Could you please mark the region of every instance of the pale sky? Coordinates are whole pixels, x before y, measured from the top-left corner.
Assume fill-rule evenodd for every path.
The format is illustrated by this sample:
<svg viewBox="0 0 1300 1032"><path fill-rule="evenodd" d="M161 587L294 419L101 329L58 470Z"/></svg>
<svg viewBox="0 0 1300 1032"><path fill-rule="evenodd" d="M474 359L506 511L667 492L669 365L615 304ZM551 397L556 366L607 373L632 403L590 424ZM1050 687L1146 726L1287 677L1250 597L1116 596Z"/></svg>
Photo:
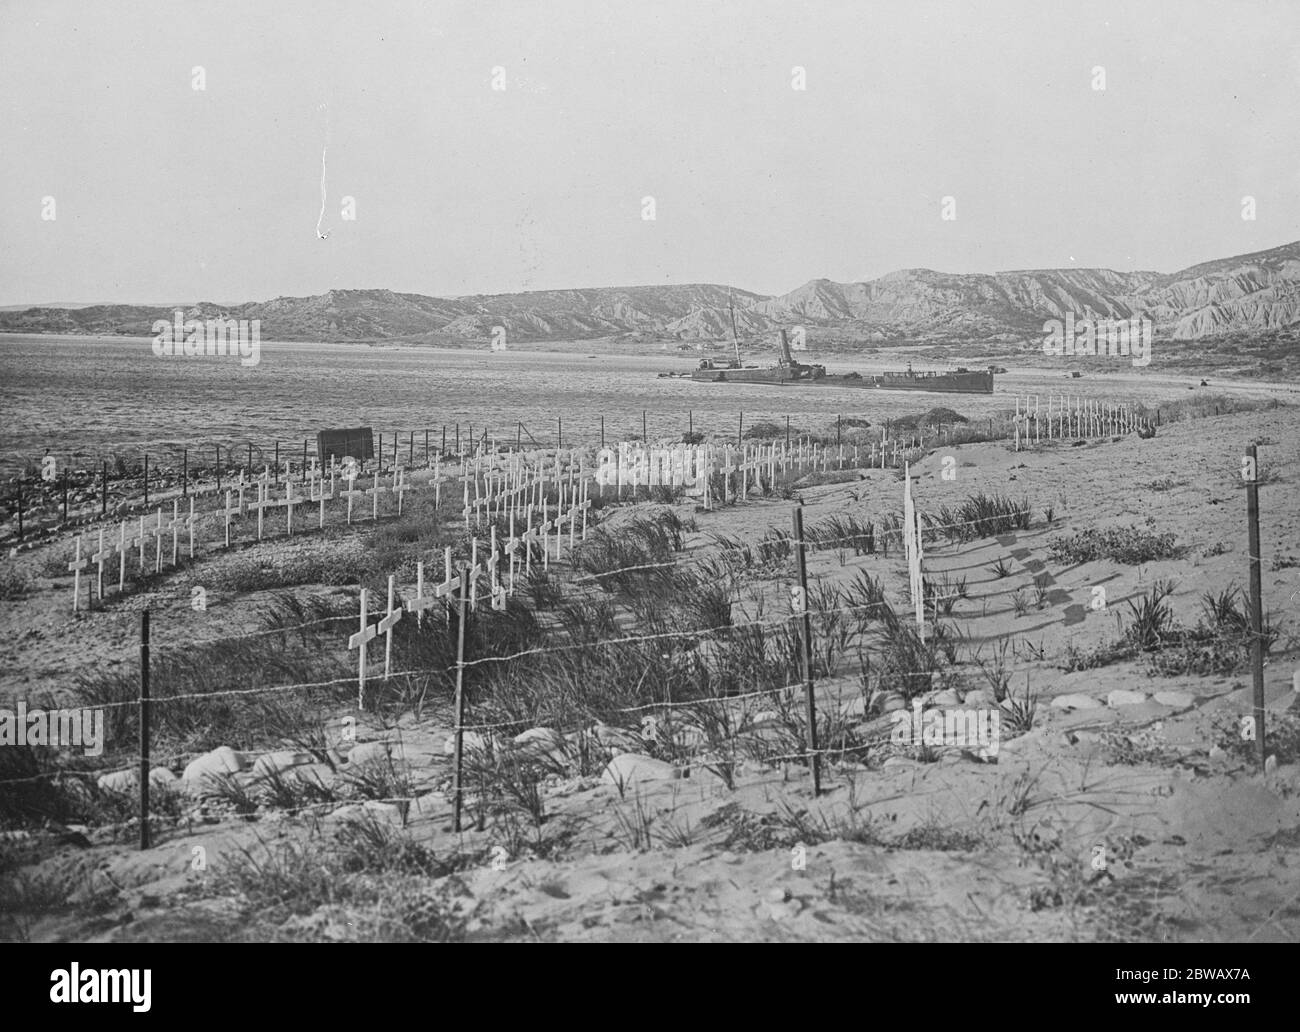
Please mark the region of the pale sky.
<svg viewBox="0 0 1300 1032"><path fill-rule="evenodd" d="M965 273L1070 266L1171 270L1300 239L1300 3L1290 0L1215 2L916 2L666 0L424 3L281 0L101 3L9 0L0 4L0 305L64 301L241 301L375 286L435 295L660 283L721 282L762 293L784 293L817 276L852 282L913 266ZM323 148L326 153L324 240L317 238ZM956 220L940 219L943 197L955 198ZM343 197L355 198L355 221L340 217ZM806 70L806 90L791 88L795 65ZM1241 219L1245 196L1255 198L1256 220ZM193 89L193 67L203 66L206 90ZM44 197L54 197L56 219L42 219ZM654 197L655 220L642 219L645 196ZM1094 90L1095 66L1104 68L1105 90ZM499 65L507 88L491 88Z"/></svg>

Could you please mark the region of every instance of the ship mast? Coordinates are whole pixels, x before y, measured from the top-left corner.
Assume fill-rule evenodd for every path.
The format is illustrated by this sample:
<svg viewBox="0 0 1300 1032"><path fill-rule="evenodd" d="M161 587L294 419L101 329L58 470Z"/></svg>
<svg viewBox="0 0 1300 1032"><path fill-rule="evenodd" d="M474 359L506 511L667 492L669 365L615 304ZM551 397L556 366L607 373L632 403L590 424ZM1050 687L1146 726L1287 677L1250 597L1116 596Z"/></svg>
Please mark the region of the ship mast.
<svg viewBox="0 0 1300 1032"><path fill-rule="evenodd" d="M728 288L728 299L731 325L733 336L733 346L735 357L736 368L741 368L741 361L739 353L738 342L734 310L734 305L732 301L732 294L730 286Z"/></svg>

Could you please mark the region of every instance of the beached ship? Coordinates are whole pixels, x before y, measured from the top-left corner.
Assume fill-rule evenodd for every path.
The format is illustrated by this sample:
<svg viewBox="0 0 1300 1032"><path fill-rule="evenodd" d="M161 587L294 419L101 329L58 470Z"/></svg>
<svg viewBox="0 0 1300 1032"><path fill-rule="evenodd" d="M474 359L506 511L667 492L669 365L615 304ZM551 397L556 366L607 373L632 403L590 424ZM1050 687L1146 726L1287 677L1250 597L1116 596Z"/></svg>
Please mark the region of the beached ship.
<svg viewBox="0 0 1300 1032"><path fill-rule="evenodd" d="M865 389L922 391L928 392L993 394L994 374L992 370L969 370L963 366L951 371L914 371L909 363L906 371L864 375L856 373L829 374L823 365L802 363L793 359L786 332L781 330L780 360L770 367L746 366L741 362L737 342L733 341L736 356L728 364L706 358L689 374L692 380L704 382L836 387Z"/></svg>

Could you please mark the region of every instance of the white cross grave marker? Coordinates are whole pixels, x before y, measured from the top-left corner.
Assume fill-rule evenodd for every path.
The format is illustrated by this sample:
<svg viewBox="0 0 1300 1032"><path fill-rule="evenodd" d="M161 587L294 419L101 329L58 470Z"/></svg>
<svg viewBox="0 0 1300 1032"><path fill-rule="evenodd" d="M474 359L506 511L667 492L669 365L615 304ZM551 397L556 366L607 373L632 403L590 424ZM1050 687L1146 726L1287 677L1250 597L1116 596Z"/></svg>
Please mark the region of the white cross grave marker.
<svg viewBox="0 0 1300 1032"><path fill-rule="evenodd" d="M113 549L111 543L105 551L103 528L99 532L99 543L97 552L90 557L92 561L96 562L98 570L97 575L97 585L98 597L102 602L104 595L103 579L105 559L113 556Z"/></svg>
<svg viewBox="0 0 1300 1032"><path fill-rule="evenodd" d="M68 564L68 569L74 573L74 613L78 611L79 604L81 571L88 565L88 560L83 558L81 552L82 540L79 535L75 540L74 555L74 560Z"/></svg>
<svg viewBox="0 0 1300 1032"><path fill-rule="evenodd" d="M358 710L364 710L364 694L366 670L367 643L375 638L378 634L376 627L368 625L367 621L368 613L368 589L362 588L360 596L360 623L358 632L349 637L348 644L348 650L359 648Z"/></svg>
<svg viewBox="0 0 1300 1032"><path fill-rule="evenodd" d="M385 679L389 679L391 670L391 656L393 637L393 628L400 620L403 614L402 607L394 608L395 575L390 575L388 581L388 592L387 611L385 616L377 626L377 631L386 634L384 675Z"/></svg>

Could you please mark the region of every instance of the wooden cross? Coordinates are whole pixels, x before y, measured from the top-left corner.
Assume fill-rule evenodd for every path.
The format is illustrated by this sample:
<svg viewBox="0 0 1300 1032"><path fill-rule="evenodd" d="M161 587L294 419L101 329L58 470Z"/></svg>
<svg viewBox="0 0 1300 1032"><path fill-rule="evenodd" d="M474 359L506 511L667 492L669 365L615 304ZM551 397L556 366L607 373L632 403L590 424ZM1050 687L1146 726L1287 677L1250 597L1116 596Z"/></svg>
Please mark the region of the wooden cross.
<svg viewBox="0 0 1300 1032"><path fill-rule="evenodd" d="M98 598L102 601L104 594L103 579L105 559L110 558L113 554L113 549L111 543L106 551L104 544L104 532L102 527L99 531L99 540L98 551L91 556L91 560L97 563L98 570L97 577L97 584Z"/></svg>
<svg viewBox="0 0 1300 1032"><path fill-rule="evenodd" d="M188 531L188 551L189 559L193 562L194 554L195 520L194 501L193 496L190 499L190 510L186 523Z"/></svg>
<svg viewBox="0 0 1300 1032"><path fill-rule="evenodd" d="M538 529L541 535L542 546L543 570L549 570L549 532L552 528L553 524L549 517L548 508L548 503L543 502L543 522Z"/></svg>
<svg viewBox="0 0 1300 1032"><path fill-rule="evenodd" d="M570 510L570 544L572 549L574 541L574 533L577 514L581 513L582 518L582 537L585 542L586 536L587 512L591 506L590 499L585 498Z"/></svg>
<svg viewBox="0 0 1300 1032"><path fill-rule="evenodd" d="M352 519L353 499L359 496L363 496L364 492L355 488L355 476L348 480L348 490L340 493L347 498L347 522L350 526Z"/></svg>
<svg viewBox="0 0 1300 1032"><path fill-rule="evenodd" d="M75 540L74 560L68 564L68 569L74 573L74 613L78 611L79 604L81 572L88 564L88 560L82 558L81 552L82 540L79 535Z"/></svg>
<svg viewBox="0 0 1300 1032"><path fill-rule="evenodd" d="M120 525L119 564L119 593L124 592L126 561L126 555L128 548L128 544L126 530L126 521L122 521Z"/></svg>
<svg viewBox="0 0 1300 1032"><path fill-rule="evenodd" d="M394 475L391 491L396 495L397 501L397 515L402 515L403 493L410 489L405 481L404 468L399 468Z"/></svg>
<svg viewBox="0 0 1300 1032"><path fill-rule="evenodd" d="M224 510L225 538L225 547L230 548L230 532L231 520L234 515L242 513L242 500L240 506L232 506L232 491L227 490L226 495L226 502Z"/></svg>
<svg viewBox="0 0 1300 1032"><path fill-rule="evenodd" d="M515 536L514 511L513 506L510 511L509 522L510 537L503 549L509 557L509 591L513 594L514 588L516 561L515 553L521 543L519 538Z"/></svg>
<svg viewBox="0 0 1300 1032"><path fill-rule="evenodd" d="M359 681L358 710L364 710L364 694L366 670L367 643L375 638L378 632L376 627L368 625L368 589L362 588L360 596L360 620L359 631L350 637L348 641L348 650L359 648Z"/></svg>
<svg viewBox="0 0 1300 1032"><path fill-rule="evenodd" d="M400 621L404 610L400 607L394 608L395 575L390 575L388 579L388 598L386 615L377 626L377 631L386 634L384 676L386 680L390 677L391 665L391 656L393 637L393 627Z"/></svg>
<svg viewBox="0 0 1300 1032"><path fill-rule="evenodd" d="M263 483L258 483L258 501L250 504L250 508L255 508L257 512L257 538L260 543L263 537L263 531L264 511L267 506L276 504L269 497L269 491L267 485Z"/></svg>
<svg viewBox="0 0 1300 1032"><path fill-rule="evenodd" d="M471 542L471 560L467 571L470 577L469 586L469 602L471 610L476 610L477 592L477 581L482 569L478 562L478 545L477 538L473 538Z"/></svg>
<svg viewBox="0 0 1300 1032"><path fill-rule="evenodd" d="M172 533L172 554L171 565L174 567L178 565L179 539L179 531L182 524L179 515L179 499L173 499L173 514L168 526Z"/></svg>
<svg viewBox="0 0 1300 1032"><path fill-rule="evenodd" d="M730 475L737 471L731 460L730 447L728 444L724 449L724 457L721 472L723 475L723 498L724 504L728 504L729 492L729 485Z"/></svg>
<svg viewBox="0 0 1300 1032"><path fill-rule="evenodd" d="M461 579L459 575L453 577L451 571L451 548L446 546L444 555L445 567L445 580L435 586L435 597L447 597L460 590ZM450 606L446 612L447 621L450 622Z"/></svg>
<svg viewBox="0 0 1300 1032"><path fill-rule="evenodd" d="M245 478L245 471L241 468L239 476L239 481L237 487L239 498L238 514L242 517L247 515L247 510L244 497L245 491L250 485Z"/></svg>
<svg viewBox="0 0 1300 1032"><path fill-rule="evenodd" d="M424 564L421 560L417 565L417 586L415 599L409 600L405 603L406 610L416 614L417 625L422 627L424 610L436 602L436 596L425 596L424 591Z"/></svg>
<svg viewBox="0 0 1300 1032"><path fill-rule="evenodd" d="M140 572L144 572L146 559L146 544L147 538L145 524L145 518L142 514L139 518L139 525L138 534L131 539L129 543L133 549L138 545L139 549L139 566Z"/></svg>
<svg viewBox="0 0 1300 1032"><path fill-rule="evenodd" d="M293 530L293 513L294 505L302 500L293 498L292 481L286 478L285 485L286 496L283 502L277 504L286 508L287 522L287 530L288 536L292 536Z"/></svg>
<svg viewBox="0 0 1300 1032"><path fill-rule="evenodd" d="M367 492L372 495L372 518L377 521L378 517L378 499L380 494L388 492L390 489L383 486L381 480L379 472L377 471L374 479L372 488Z"/></svg>
<svg viewBox="0 0 1300 1032"><path fill-rule="evenodd" d="M161 573L162 567L162 535L163 531L162 518L162 510L159 506L156 516L156 523L154 532L155 544L155 573Z"/></svg>

